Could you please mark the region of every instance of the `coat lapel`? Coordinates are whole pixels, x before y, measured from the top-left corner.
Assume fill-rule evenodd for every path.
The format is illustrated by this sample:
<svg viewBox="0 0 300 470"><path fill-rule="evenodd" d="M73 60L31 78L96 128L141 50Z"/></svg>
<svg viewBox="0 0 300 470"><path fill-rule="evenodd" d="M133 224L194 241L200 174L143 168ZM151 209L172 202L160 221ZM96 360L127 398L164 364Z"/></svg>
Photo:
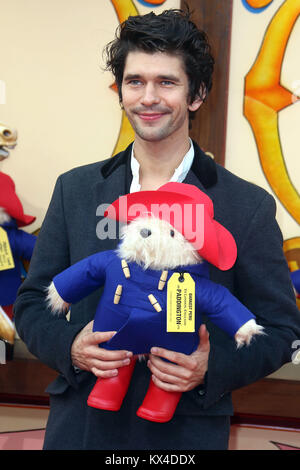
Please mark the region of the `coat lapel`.
<svg viewBox="0 0 300 470"><path fill-rule="evenodd" d="M128 193L129 191L132 177L130 167L130 157L132 144L126 150L111 158L102 166L100 174L100 181L96 184L95 191L98 204L110 204L120 196Z"/></svg>
<svg viewBox="0 0 300 470"><path fill-rule="evenodd" d="M104 211L108 206L122 195L127 194L129 191L132 177L131 174L130 164L131 144L126 150L111 158L101 167L100 178L94 189L97 210L96 214L97 218L96 224L97 228L97 236L100 242L101 239L101 250L107 250L114 249L117 245L119 241L120 230L120 226L118 222L104 218Z"/></svg>
<svg viewBox="0 0 300 470"><path fill-rule="evenodd" d="M197 144L196 142L193 142L195 154L192 166L183 183L195 185L204 192L208 193L209 188L213 187L218 181L216 164L214 160L203 152Z"/></svg>
<svg viewBox="0 0 300 470"><path fill-rule="evenodd" d="M201 150L197 143L193 142L195 153L193 164L184 182L188 184L195 184L203 190L208 189L217 183L217 169L215 161ZM132 145L131 143L125 150L107 161L103 166L101 170L102 182L106 181L110 184L115 178L120 180L117 182L122 185L122 189L124 189L125 194L129 192L131 180L132 178L130 166L130 160ZM120 191L120 187L115 189ZM125 186L122 184L126 181Z"/></svg>
<svg viewBox="0 0 300 470"><path fill-rule="evenodd" d="M101 169L101 174L100 179L95 188L96 203L98 208L97 213L98 225L103 218L103 214L105 209L104 204L109 205L122 195L129 193L132 179L130 164L130 160L132 145L131 143L124 151L111 158L105 162ZM193 142L195 151L194 161L190 170L183 183L194 185L209 195L211 189L217 182L217 173L216 164L213 159L204 153L195 142ZM114 249L118 242L119 238L114 238L108 237L102 240L106 249ZM117 223L116 231L119 235L119 226ZM107 223L107 229L109 229L108 222Z"/></svg>

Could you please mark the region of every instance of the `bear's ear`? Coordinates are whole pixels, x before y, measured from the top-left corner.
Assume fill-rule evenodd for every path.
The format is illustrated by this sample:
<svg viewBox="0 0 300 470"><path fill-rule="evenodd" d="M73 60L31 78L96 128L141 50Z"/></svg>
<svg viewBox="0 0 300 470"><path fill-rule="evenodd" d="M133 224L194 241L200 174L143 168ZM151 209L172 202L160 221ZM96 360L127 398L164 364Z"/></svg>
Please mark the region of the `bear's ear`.
<svg viewBox="0 0 300 470"><path fill-rule="evenodd" d="M5 208L0 207L0 225L4 225L2 224L10 222L11 218L6 212L4 209Z"/></svg>

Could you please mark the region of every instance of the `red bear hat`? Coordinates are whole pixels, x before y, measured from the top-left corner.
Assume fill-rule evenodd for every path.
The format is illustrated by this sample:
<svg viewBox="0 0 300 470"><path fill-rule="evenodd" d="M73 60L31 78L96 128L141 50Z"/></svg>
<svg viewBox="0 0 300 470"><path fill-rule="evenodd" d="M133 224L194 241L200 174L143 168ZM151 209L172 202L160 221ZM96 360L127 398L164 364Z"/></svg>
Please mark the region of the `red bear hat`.
<svg viewBox="0 0 300 470"><path fill-rule="evenodd" d="M0 171L0 207L2 207L10 217L16 220L18 227L27 226L35 221L36 217L24 214L24 211L21 203L15 191L15 185L11 177L7 175Z"/></svg>
<svg viewBox="0 0 300 470"><path fill-rule="evenodd" d="M201 257L209 262L221 270L228 270L234 265L237 255L237 249L235 241L231 233L224 227L214 219L214 210L212 200L203 192L195 186L182 183L171 182L162 186L156 191L143 191L132 193L122 196L111 204L106 211L104 215L109 218L117 220L121 222L127 223L140 216L146 216L150 214L168 222L186 238L195 248Z"/></svg>

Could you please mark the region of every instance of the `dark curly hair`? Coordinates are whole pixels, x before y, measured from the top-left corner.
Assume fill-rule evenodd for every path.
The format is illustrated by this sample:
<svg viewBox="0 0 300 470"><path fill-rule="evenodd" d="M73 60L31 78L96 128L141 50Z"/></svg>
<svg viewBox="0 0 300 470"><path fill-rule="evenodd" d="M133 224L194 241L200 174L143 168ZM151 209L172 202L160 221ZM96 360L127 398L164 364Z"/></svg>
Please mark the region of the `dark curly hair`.
<svg viewBox="0 0 300 470"><path fill-rule="evenodd" d="M212 86L212 77L214 62L206 34L200 30L196 26L190 19L190 13L177 9L170 9L156 16L153 12L143 15L131 16L118 27L115 39L108 44L104 49L106 69L111 71L115 78L119 94L120 102L122 102L122 83L125 64L128 53L137 50L149 53L163 52L182 57L189 83L189 98L191 103L199 96L204 100Z"/></svg>

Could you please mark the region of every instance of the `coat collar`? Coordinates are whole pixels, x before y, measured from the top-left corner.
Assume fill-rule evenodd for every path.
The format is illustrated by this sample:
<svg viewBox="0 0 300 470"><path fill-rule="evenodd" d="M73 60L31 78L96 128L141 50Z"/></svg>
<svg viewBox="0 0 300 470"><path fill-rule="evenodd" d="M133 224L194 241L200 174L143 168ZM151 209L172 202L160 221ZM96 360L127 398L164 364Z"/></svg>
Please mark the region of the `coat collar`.
<svg viewBox="0 0 300 470"><path fill-rule="evenodd" d="M101 206L104 202L108 206L121 196L129 193L132 180L131 166L130 162L132 143L126 149L105 162L101 168L102 180L98 181L94 189L96 207ZM209 188L213 187L217 182L217 166L213 159L204 153L194 141L195 155L192 166L183 183L195 185L205 192L209 192ZM102 250L115 249L118 243L118 236L115 238L108 237L101 241ZM97 217L96 224L99 223L99 217L104 217L104 210L102 214L97 212ZM116 233L119 234L119 222L117 222Z"/></svg>
<svg viewBox="0 0 300 470"><path fill-rule="evenodd" d="M168 269L167 267L164 269L168 270L168 275L167 280L169 280L171 276L175 273L183 273L183 275L186 273L199 276L204 277L208 279L209 277L209 263L205 261L204 262L191 265L179 266L173 269ZM128 262L129 267L131 272L138 278L141 273L145 276L156 279L160 279L163 270L153 269L149 268L145 269L140 265L135 262ZM118 256L115 251L116 256Z"/></svg>
<svg viewBox="0 0 300 470"><path fill-rule="evenodd" d="M191 169L184 182L190 184L195 184L195 176L198 180L199 185L199 180L204 189L207 189L213 186L217 183L217 167L215 161L210 157L204 153L194 140L193 142L195 151L195 155ZM122 166L125 170L126 180L126 184L125 193L129 193L132 176L130 166L130 161L132 145L131 143L127 148L110 159L104 164L101 170L103 178L106 179L113 174L116 170Z"/></svg>

